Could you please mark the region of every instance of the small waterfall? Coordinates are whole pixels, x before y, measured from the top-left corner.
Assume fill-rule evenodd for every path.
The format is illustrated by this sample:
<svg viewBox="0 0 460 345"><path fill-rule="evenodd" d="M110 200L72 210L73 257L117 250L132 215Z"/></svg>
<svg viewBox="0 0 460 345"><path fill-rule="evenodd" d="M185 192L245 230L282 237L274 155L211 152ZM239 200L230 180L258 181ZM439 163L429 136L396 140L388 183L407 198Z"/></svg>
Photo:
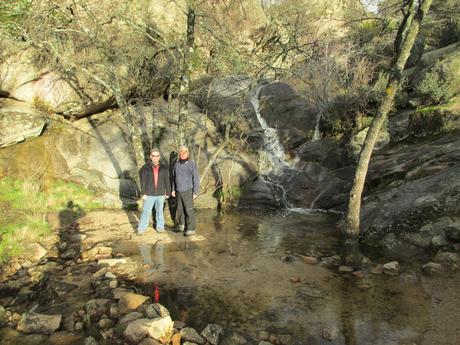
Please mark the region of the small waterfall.
<svg viewBox="0 0 460 345"><path fill-rule="evenodd" d="M250 97L250 102L253 107L258 121L264 132L263 139L263 145L262 158L259 167L264 176L264 180L271 186L278 197L281 205L291 212L310 213L312 209L295 208L288 202L286 189L283 184L287 186L291 184L291 179L299 173L293 166L286 161L284 148L279 139L276 129L269 127L267 123L260 113L260 104L259 97L261 89L270 84L263 84L258 87L252 97Z"/></svg>
<svg viewBox="0 0 460 345"><path fill-rule="evenodd" d="M316 121L315 130L313 136L312 141L316 141L320 139L321 138L320 125L321 118L322 114L322 111L318 111Z"/></svg>
<svg viewBox="0 0 460 345"><path fill-rule="evenodd" d="M281 175L286 168L290 168L289 164L286 162L284 148L279 139L276 129L269 127L266 121L262 117L260 113L260 108L259 95L261 90L268 84L259 85L254 95L250 99L251 104L252 104L259 123L264 131L263 141L264 139L264 152L266 156L261 163L260 170L265 173L271 173L275 175Z"/></svg>

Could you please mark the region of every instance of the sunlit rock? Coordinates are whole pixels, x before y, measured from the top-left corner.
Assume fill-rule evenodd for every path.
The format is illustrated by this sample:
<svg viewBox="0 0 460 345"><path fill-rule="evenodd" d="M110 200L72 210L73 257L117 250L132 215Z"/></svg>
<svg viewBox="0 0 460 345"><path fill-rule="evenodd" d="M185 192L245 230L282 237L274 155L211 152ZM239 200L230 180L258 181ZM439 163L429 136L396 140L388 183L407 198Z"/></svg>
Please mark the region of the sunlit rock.
<svg viewBox="0 0 460 345"><path fill-rule="evenodd" d="M165 317L153 319L140 319L130 322L124 332L124 337L132 343L136 344L146 337L152 338L156 340L164 340L172 336L173 330L173 324L172 320L170 316L165 316Z"/></svg>
<svg viewBox="0 0 460 345"><path fill-rule="evenodd" d="M129 312L134 311L138 308L145 303L150 300L150 297L145 296L133 293L126 293L121 296L118 305L119 313L123 315Z"/></svg>
<svg viewBox="0 0 460 345"><path fill-rule="evenodd" d="M32 314L24 314L21 319L17 327L18 330L25 333L33 333L50 334L56 331L59 327L62 319L62 315L54 315Z"/></svg>

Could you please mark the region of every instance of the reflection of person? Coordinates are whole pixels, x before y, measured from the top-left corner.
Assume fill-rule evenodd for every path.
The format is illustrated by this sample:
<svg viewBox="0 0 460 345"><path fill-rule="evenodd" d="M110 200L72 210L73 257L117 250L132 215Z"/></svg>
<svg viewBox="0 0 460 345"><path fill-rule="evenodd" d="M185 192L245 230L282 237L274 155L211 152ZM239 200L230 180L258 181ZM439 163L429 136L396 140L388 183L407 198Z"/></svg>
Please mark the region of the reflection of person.
<svg viewBox="0 0 460 345"><path fill-rule="evenodd" d="M196 165L193 161L189 159L189 149L185 146L181 146L179 149L179 157L172 170L172 196L177 198L177 215L178 231L184 231L185 236L196 235L195 213L193 205L193 201L199 192L199 177Z"/></svg>
<svg viewBox="0 0 460 345"><path fill-rule="evenodd" d="M150 268L158 269L164 266L164 255L165 247L163 242L159 241L154 245L155 253L155 261L152 260L151 249L152 251L152 245L144 243L139 243L138 246L144 263L152 267Z"/></svg>
<svg viewBox="0 0 460 345"><path fill-rule="evenodd" d="M152 149L150 152L150 160L140 169L140 181L141 193L143 201L143 208L138 227L138 234L143 234L147 229L150 217L151 217L153 207L155 208L156 218L156 231L159 233L164 232L164 223L163 208L165 199L170 195L169 169L160 163L160 153L158 149Z"/></svg>

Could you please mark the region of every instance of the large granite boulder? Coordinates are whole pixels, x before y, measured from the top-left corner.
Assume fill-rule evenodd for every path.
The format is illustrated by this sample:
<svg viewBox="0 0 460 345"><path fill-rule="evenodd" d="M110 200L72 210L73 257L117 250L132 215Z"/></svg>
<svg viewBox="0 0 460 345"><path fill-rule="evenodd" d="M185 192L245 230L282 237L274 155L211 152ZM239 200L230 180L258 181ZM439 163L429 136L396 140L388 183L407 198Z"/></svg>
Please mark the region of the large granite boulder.
<svg viewBox="0 0 460 345"><path fill-rule="evenodd" d="M30 138L40 136L49 121L46 117L46 115L24 103L11 101L7 99L0 99L0 147L4 147L16 144Z"/></svg>

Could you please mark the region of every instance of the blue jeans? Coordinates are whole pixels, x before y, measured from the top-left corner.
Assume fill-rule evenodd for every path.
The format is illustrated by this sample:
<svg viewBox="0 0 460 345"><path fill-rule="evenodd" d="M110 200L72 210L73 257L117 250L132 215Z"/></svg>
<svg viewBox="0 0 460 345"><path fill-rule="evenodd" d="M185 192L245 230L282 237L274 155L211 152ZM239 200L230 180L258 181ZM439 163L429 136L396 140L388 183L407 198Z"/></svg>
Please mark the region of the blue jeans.
<svg viewBox="0 0 460 345"><path fill-rule="evenodd" d="M138 227L138 233L144 233L148 226L150 218L152 214L152 208L155 207L156 219L156 230L159 231L164 230L164 222L163 209L165 198L165 196L147 196L143 203L143 208Z"/></svg>

